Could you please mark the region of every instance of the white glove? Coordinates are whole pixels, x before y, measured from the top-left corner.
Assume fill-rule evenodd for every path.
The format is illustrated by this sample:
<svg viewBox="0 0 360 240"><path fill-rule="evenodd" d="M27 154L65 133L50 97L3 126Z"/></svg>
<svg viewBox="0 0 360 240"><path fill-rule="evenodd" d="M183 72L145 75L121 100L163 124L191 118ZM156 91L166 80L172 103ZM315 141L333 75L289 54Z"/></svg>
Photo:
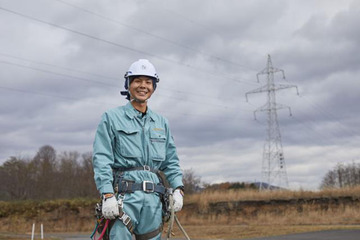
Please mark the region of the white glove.
<svg viewBox="0 0 360 240"><path fill-rule="evenodd" d="M174 207L174 211L177 212L181 210L183 205L183 196L180 191L180 189L176 189L173 193Z"/></svg>
<svg viewBox="0 0 360 240"><path fill-rule="evenodd" d="M102 203L102 213L105 219L113 219L118 216L119 216L119 210L118 203L115 196L114 196L107 198L103 198Z"/></svg>

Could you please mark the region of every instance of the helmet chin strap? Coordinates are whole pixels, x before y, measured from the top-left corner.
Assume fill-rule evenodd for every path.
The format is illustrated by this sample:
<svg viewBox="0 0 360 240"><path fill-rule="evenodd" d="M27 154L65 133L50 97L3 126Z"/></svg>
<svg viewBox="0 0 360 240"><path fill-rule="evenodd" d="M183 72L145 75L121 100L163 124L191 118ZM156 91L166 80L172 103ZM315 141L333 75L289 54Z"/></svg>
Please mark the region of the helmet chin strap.
<svg viewBox="0 0 360 240"><path fill-rule="evenodd" d="M130 91L129 90L130 98L130 102L133 102L134 101L138 103L145 103L149 100L147 98L145 101L138 99L131 95Z"/></svg>
<svg viewBox="0 0 360 240"><path fill-rule="evenodd" d="M133 98L129 101L133 102L134 101L138 103L145 103L149 100L147 99L144 101L134 98Z"/></svg>

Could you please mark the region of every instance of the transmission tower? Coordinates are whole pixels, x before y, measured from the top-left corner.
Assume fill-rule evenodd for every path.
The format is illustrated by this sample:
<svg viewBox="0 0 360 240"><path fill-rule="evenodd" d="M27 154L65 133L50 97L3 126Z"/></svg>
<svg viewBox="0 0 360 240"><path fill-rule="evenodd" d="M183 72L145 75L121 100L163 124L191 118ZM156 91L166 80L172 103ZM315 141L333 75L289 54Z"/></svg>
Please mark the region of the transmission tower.
<svg viewBox="0 0 360 240"><path fill-rule="evenodd" d="M283 188L288 188L288 180L284 155L282 147L282 143L277 114L277 109L288 109L290 116L292 115L290 107L276 103L276 91L294 87L299 95L298 90L296 85L276 84L274 82L274 74L279 72L282 73L283 79L285 79L285 75L283 70L273 67L270 55L268 55L267 65L266 68L261 71L257 74L257 80L259 83L259 75L266 75L267 80L267 84L261 87L246 93L246 99L248 102L248 94L267 92L267 103L254 111L254 117L256 120L256 113L260 111L267 113L267 134L263 149L262 170L261 172L262 178L260 185L260 190L268 189L272 186L277 186Z"/></svg>

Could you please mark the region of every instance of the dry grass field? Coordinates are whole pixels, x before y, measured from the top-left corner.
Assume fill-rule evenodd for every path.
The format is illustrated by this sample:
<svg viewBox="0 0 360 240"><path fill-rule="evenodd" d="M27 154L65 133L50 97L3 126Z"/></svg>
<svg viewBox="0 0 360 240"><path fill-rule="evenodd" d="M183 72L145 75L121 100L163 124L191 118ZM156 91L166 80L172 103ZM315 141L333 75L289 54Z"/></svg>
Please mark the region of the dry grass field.
<svg viewBox="0 0 360 240"><path fill-rule="evenodd" d="M352 188L317 191L276 191L260 192L253 190L231 190L206 192L186 196L183 210L177 214L182 224L192 239L238 239L265 236L269 236L303 232L336 229L360 229L360 187ZM43 223L47 232L78 232L91 233L94 226L93 207L97 200L73 199L75 200L62 200L38 202L27 201L14 203L0 202L0 233L8 232L19 233L29 232L32 222ZM175 225L174 230L175 238L182 238L182 234Z"/></svg>
<svg viewBox="0 0 360 240"><path fill-rule="evenodd" d="M339 197L350 196L354 198L360 198L360 186L356 186L358 187L335 189L327 189L319 191L307 191L303 190L297 191L290 191L286 190L282 191L260 191L249 189L251 190L239 190L211 191L203 192L200 194L186 195L186 203L201 203L201 205L205 206L209 203L219 202L224 201L244 201L248 200L252 201L261 200L278 200L289 199L322 198L335 198Z"/></svg>
<svg viewBox="0 0 360 240"><path fill-rule="evenodd" d="M215 224L211 225L197 226L191 225L183 226L191 239L244 239L262 237L266 237L298 233L319 231L328 230L351 229L360 229L360 225L350 225L352 226L344 225L275 225L222 225ZM175 232L174 238L184 238L182 233L179 229L175 227Z"/></svg>
<svg viewBox="0 0 360 240"><path fill-rule="evenodd" d="M331 189L320 191L267 191L259 192L254 190L238 191L233 190L221 191L205 192L188 196L186 200L187 207L179 214L180 221L184 223L189 235L195 238L221 238L226 239L258 237L263 236L269 236L312 231L340 229L360 229L360 186L355 188Z"/></svg>

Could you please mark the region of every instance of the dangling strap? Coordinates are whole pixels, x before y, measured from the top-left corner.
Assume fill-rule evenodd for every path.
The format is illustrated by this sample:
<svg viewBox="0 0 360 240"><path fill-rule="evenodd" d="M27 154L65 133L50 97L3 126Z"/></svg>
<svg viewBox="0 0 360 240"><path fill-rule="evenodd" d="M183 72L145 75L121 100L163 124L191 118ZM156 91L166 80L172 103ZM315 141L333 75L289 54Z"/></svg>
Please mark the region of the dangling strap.
<svg viewBox="0 0 360 240"><path fill-rule="evenodd" d="M155 237L160 233L161 233L163 229L163 225L161 223L160 227L150 232L143 234L135 234L136 240L147 240Z"/></svg>
<svg viewBox="0 0 360 240"><path fill-rule="evenodd" d="M132 221L131 217L125 213L122 209L123 208L119 208L119 215L118 219L125 225L131 234L133 234L134 227Z"/></svg>

